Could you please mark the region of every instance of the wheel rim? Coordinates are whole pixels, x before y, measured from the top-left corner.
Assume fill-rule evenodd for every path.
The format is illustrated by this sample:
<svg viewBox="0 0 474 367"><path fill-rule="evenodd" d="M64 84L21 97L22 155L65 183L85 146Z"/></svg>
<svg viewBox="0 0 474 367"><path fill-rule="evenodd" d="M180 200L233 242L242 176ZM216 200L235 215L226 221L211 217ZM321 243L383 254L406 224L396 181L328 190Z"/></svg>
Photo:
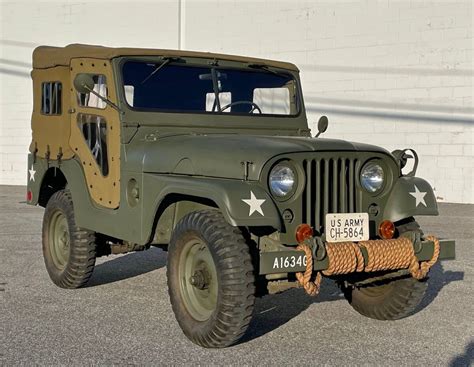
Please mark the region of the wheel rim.
<svg viewBox="0 0 474 367"><path fill-rule="evenodd" d="M52 215L49 226L49 247L51 256L54 264L59 270L63 270L68 262L70 250L70 235L67 219L61 210L55 210Z"/></svg>
<svg viewBox="0 0 474 367"><path fill-rule="evenodd" d="M214 261L207 245L202 239L195 237L186 243L181 254L179 264L179 270L180 288L185 307L192 317L198 321L203 321L208 320L216 308L217 302L218 286L217 273Z"/></svg>

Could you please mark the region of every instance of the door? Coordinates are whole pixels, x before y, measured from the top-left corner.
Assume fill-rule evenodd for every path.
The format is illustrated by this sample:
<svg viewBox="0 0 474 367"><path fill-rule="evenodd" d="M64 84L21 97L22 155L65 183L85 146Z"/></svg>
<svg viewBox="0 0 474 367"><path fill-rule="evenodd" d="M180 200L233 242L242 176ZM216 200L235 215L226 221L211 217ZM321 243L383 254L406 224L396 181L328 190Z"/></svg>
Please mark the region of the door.
<svg viewBox="0 0 474 367"><path fill-rule="evenodd" d="M119 112L92 93L82 94L71 88L71 126L70 145L82 165L90 196L94 203L107 208L117 208L120 204L120 121ZM82 73L90 74L95 81L94 91L116 104L117 99L111 62L102 60L84 58L84 59L71 59L71 87L77 74Z"/></svg>

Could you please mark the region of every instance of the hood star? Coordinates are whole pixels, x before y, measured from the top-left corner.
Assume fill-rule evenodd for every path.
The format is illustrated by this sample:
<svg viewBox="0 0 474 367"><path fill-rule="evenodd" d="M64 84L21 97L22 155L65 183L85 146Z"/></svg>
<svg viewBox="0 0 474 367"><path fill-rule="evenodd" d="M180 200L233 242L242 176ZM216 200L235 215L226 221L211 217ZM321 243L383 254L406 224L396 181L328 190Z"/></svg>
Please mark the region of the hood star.
<svg viewBox="0 0 474 367"><path fill-rule="evenodd" d="M36 171L34 169L33 163L31 166L31 169L27 170L29 171L30 178L30 182L31 181L35 182L35 175Z"/></svg>
<svg viewBox="0 0 474 367"><path fill-rule="evenodd" d="M257 199L252 191L250 191L250 199L243 199L241 200L250 206L249 211L249 216L250 216L255 212L257 212L264 216L264 213L261 207L261 205L267 200L265 199Z"/></svg>
<svg viewBox="0 0 474 367"><path fill-rule="evenodd" d="M428 193L426 192L422 192L418 189L416 185L414 185L415 192L409 192L410 195L414 197L416 201L415 205L416 207L420 204L425 205L423 206L427 207L426 203L424 199L425 195Z"/></svg>

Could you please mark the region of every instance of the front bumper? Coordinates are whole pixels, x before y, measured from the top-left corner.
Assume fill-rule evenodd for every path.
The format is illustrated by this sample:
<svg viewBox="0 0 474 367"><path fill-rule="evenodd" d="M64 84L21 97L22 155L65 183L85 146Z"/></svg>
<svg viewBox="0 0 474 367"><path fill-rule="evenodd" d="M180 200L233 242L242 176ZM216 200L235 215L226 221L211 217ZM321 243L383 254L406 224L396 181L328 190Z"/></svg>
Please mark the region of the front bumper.
<svg viewBox="0 0 474 367"><path fill-rule="evenodd" d="M306 254L302 251L289 250L290 251L260 252L260 259L259 274L263 275L268 274L302 272L306 270L306 263L302 261ZM413 243L414 251L418 261L428 261L433 257L434 251L434 242L425 240ZM315 239L312 240L313 254L313 269L316 271L323 271L329 268L329 259L325 252L317 250L322 246L317 244ZM455 240L440 239L440 251L438 260L455 260ZM369 261L367 253L362 250L365 266Z"/></svg>

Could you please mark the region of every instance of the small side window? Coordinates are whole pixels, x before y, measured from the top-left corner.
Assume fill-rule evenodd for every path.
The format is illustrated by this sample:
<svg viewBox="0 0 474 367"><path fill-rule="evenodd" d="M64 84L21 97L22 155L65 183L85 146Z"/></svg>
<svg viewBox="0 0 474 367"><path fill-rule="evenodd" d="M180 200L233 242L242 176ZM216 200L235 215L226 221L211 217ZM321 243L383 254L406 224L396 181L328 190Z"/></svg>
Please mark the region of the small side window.
<svg viewBox="0 0 474 367"><path fill-rule="evenodd" d="M101 170L102 175L105 177L108 173L108 160L107 137L107 125L106 121L102 116L91 114L78 113L77 117L79 127L88 146L97 163Z"/></svg>
<svg viewBox="0 0 474 367"><path fill-rule="evenodd" d="M48 115L60 115L62 112L61 104L62 105L62 82L42 82L42 100L41 113Z"/></svg>
<svg viewBox="0 0 474 367"><path fill-rule="evenodd" d="M79 106L83 107L87 107L103 109L106 107L106 103L101 99L92 93L81 93L77 93L78 102ZM93 90L102 97L107 98L108 90L107 91L106 77L103 75L92 75L94 82L94 86Z"/></svg>
<svg viewBox="0 0 474 367"><path fill-rule="evenodd" d="M125 97L128 104L132 107L134 106L134 86L132 85L125 85L124 87L125 93Z"/></svg>

